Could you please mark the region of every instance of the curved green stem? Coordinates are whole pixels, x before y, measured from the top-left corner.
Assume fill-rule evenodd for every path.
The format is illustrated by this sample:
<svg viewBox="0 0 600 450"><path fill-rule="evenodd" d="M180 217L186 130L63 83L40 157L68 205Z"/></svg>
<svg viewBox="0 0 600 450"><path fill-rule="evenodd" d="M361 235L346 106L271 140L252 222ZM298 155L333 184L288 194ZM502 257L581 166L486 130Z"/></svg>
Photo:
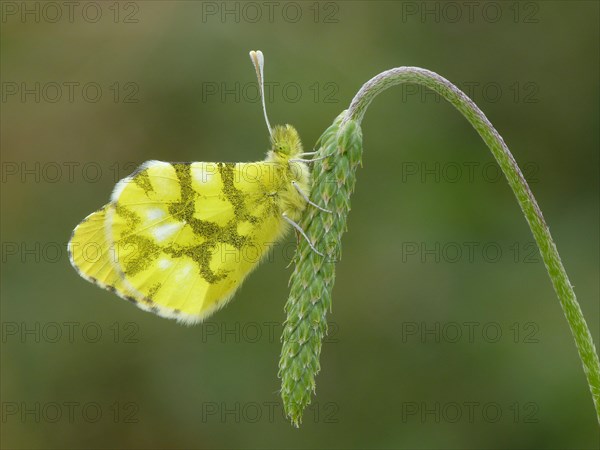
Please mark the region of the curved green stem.
<svg viewBox="0 0 600 450"><path fill-rule="evenodd" d="M600 364L593 340L558 252L542 213L524 177L512 155L502 138L484 114L471 99L449 81L434 72L414 67L400 67L383 72L365 83L353 100L344 121L355 121L360 124L368 105L380 92L394 85L407 82L412 82L426 86L442 96L461 112L480 135L491 151L507 179L523 212L533 234L574 338L594 402L598 419L600 423Z"/></svg>

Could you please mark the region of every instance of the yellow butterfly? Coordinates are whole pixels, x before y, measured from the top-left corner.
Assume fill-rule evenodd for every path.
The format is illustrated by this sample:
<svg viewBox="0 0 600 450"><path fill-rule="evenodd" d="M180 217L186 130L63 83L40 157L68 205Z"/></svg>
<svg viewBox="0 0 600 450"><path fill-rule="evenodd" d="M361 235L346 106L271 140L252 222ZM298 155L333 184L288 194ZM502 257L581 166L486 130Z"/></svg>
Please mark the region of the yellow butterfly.
<svg viewBox="0 0 600 450"><path fill-rule="evenodd" d="M68 246L70 262L82 277L130 301L145 310L189 324L201 321L226 304L246 277L274 245L292 226L307 240L315 252L319 253L296 222L308 204L328 212L309 200L311 181L308 163L315 160L301 159L316 152L304 153L297 131L290 125L271 127L266 114L263 75L264 59L261 51L251 51L250 55L257 71L266 123L269 129L272 147L264 161L249 163L174 163L151 161L144 163L131 175L120 181L114 189L109 203L83 220L74 230Z"/></svg>

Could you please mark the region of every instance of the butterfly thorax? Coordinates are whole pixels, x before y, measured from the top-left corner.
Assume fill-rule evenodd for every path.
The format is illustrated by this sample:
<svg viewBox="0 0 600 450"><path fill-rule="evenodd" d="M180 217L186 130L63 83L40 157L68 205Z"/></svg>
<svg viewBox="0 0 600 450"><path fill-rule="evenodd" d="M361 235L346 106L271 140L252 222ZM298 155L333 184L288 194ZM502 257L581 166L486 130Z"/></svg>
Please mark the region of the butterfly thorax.
<svg viewBox="0 0 600 450"><path fill-rule="evenodd" d="M306 206L306 201L299 192L298 188L303 192L310 193L310 172L308 167L305 163L293 160L300 158L303 150L299 136L295 128L290 125L277 126L273 128L271 140L272 148L267 154L266 161L274 165L273 191L274 199L281 213L285 213L293 220L298 220Z"/></svg>

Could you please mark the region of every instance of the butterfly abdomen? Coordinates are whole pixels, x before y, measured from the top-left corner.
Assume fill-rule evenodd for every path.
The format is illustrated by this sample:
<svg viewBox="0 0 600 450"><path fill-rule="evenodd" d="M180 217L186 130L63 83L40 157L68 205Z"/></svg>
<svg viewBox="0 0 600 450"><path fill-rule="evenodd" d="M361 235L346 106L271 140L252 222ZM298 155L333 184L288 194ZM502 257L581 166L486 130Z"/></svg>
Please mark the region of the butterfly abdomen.
<svg viewBox="0 0 600 450"><path fill-rule="evenodd" d="M281 192L279 196L280 205L279 206L281 211L294 221L299 221L303 211L306 207L307 203L298 190L299 188L305 193L310 192L310 173L308 167L303 163L295 163L290 163L291 169L286 176L285 187Z"/></svg>

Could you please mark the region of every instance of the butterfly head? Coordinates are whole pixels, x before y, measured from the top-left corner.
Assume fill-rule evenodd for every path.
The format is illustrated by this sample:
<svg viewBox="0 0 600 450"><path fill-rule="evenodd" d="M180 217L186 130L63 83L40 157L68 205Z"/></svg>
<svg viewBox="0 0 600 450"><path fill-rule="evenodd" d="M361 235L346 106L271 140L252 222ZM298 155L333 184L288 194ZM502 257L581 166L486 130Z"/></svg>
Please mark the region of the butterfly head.
<svg viewBox="0 0 600 450"><path fill-rule="evenodd" d="M272 129L271 140L272 148L271 152L276 156L282 158L292 158L302 153L302 145L298 133L294 127L288 124L283 126L276 126Z"/></svg>
<svg viewBox="0 0 600 450"><path fill-rule="evenodd" d="M264 57L261 51L250 51L250 58L256 70L257 78L259 85L265 121L271 138L272 149L268 154L268 159L288 160L297 156L302 152L302 145L298 134L295 128L288 124L281 126L276 126L272 128L268 119L264 91Z"/></svg>

